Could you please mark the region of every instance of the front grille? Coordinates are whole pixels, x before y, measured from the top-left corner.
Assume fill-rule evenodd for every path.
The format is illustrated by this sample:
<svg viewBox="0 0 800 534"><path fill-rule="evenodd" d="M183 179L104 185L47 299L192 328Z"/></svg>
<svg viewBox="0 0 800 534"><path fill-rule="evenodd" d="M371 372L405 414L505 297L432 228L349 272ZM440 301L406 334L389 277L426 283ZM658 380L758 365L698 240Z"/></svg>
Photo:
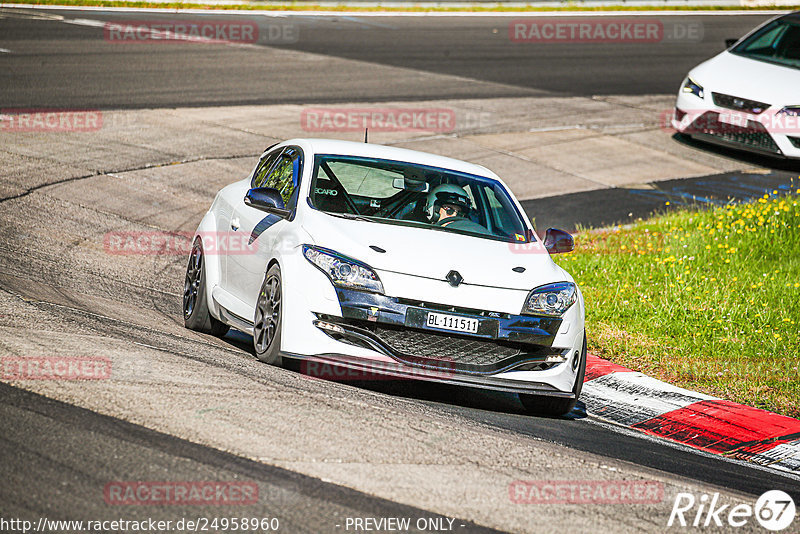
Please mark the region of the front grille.
<svg viewBox="0 0 800 534"><path fill-rule="evenodd" d="M781 154L780 149L762 124L758 122L748 120L746 126L737 126L724 123L719 120L719 113L713 112L706 112L695 120L685 133L710 136L716 139L732 144L751 148L770 153Z"/></svg>
<svg viewBox="0 0 800 534"><path fill-rule="evenodd" d="M725 108L734 110L745 111L754 114L760 114L771 106L765 103L724 94L720 93L712 92L712 97L715 105Z"/></svg>

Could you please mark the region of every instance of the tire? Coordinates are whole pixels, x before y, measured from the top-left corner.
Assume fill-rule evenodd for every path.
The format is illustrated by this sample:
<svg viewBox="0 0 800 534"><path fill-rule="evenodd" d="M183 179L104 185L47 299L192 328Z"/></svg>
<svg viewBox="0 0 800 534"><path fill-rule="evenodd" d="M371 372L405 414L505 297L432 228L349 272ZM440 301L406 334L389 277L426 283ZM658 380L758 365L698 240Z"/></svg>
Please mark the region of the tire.
<svg viewBox="0 0 800 534"><path fill-rule="evenodd" d="M206 280L202 242L199 237L194 242L187 267L183 299L183 311L185 328L220 337L224 336L229 331L229 326L210 315L207 304Z"/></svg>
<svg viewBox="0 0 800 534"><path fill-rule="evenodd" d="M585 333L583 343L578 370L573 388L574 398L570 399L540 395L519 394L519 399L527 411L532 414L551 416L562 416L571 412L576 404L581 392L586 370L587 341Z"/></svg>
<svg viewBox="0 0 800 534"><path fill-rule="evenodd" d="M282 367L283 361L280 352L281 343L282 311L282 281L280 268L276 263L268 270L258 296L255 313L253 338L256 355L259 360L265 363Z"/></svg>

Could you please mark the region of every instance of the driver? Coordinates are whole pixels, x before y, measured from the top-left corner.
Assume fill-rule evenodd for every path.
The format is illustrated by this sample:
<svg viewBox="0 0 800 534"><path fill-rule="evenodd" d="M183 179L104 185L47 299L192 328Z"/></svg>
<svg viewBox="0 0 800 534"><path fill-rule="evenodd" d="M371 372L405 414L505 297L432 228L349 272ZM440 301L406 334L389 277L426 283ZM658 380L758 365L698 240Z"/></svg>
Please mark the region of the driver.
<svg viewBox="0 0 800 534"><path fill-rule="evenodd" d="M446 226L459 219L463 219L467 217L471 209L471 201L464 189L459 186L452 184L442 184L431 190L427 197L425 208L425 212L429 222L441 226Z"/></svg>

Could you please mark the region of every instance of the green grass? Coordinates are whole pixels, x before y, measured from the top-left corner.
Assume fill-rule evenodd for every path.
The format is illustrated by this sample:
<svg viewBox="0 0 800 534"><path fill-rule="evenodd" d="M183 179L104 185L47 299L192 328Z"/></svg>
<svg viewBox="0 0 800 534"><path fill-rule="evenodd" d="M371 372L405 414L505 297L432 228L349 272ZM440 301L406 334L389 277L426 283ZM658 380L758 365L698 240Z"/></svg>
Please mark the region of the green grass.
<svg viewBox="0 0 800 534"><path fill-rule="evenodd" d="M639 222L630 227L589 230L577 234L575 253L556 257L559 264L574 275L584 294L587 311L587 328L591 352L620 364L680 386L800 418L800 196L777 196L777 191L754 202L711 209L681 209Z"/></svg>
<svg viewBox="0 0 800 534"><path fill-rule="evenodd" d="M83 6L145 8L180 9L247 10L272 11L329 11L368 12L373 11L388 12L526 12L577 11L641 11L680 10L691 11L736 10L771 10L792 10L800 7L767 5L763 6L740 6L736 5L726 6L630 6L626 5L610 6L585 6L571 1L560 7L546 7L531 5L517 7L500 5L491 6L477 5L466 7L449 7L445 6L427 7L416 5L411 0L407 7L362 6L355 4L348 4L345 0L339 5L321 5L310 2L264 3L250 4L218 5L184 2L166 2L162 3L142 1L98 0L9 0L6 4L31 4L57 6ZM420 0L427 2L433 0ZM465 0L466 4L471 0Z"/></svg>

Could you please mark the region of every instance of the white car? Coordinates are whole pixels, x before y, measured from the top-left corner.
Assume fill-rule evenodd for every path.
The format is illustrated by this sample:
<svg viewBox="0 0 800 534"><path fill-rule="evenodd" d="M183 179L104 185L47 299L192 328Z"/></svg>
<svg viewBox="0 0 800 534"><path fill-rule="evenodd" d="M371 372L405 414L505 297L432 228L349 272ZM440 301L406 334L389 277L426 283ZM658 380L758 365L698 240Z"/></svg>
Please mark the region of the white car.
<svg viewBox="0 0 800 534"><path fill-rule="evenodd" d="M672 125L678 132L703 140L743 150L787 158L800 158L800 11L769 20L738 41L728 41L729 48L725 51L691 70L682 85L678 95Z"/></svg>
<svg viewBox="0 0 800 534"><path fill-rule="evenodd" d="M317 139L293 139L268 148L249 177L221 189L197 229L187 270L183 303L186 327L222 336L230 326L253 335L256 356L264 362L279 365L288 357L382 377L422 379L518 393L525 407L536 413L565 414L573 409L582 388L586 359L583 298L572 277L551 260L550 253L571 251L574 239L565 232L549 229L544 243L538 240L520 205L497 175L480 166L427 153L371 144Z"/></svg>

